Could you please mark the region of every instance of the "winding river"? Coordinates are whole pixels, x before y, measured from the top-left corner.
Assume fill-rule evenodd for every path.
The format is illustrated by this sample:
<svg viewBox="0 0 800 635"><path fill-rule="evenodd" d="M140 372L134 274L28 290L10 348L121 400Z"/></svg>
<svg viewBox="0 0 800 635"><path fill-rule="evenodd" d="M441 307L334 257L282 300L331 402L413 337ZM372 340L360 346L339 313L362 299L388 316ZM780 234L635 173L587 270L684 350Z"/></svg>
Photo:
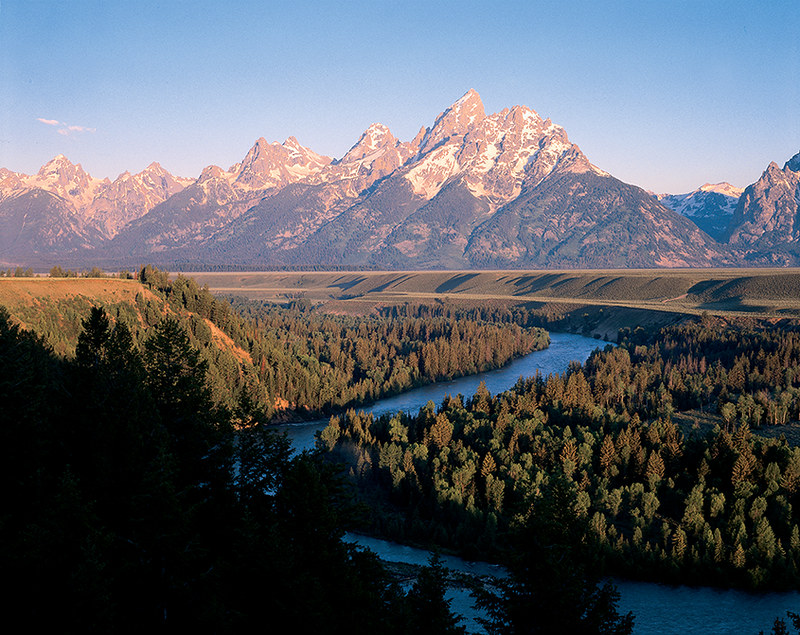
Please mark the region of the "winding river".
<svg viewBox="0 0 800 635"><path fill-rule="evenodd" d="M800 592L757 594L733 590L722 590L703 587L672 586L623 580L614 580L621 594L619 608L621 612L633 611L636 617L634 633L638 635L675 634L701 634L716 635L769 632L776 616L785 617L787 610L800 612ZM551 344L548 349L532 353L498 370L422 387L375 403L369 408L376 416L401 411L416 412L429 401L440 404L446 395L472 396L483 380L493 395L511 388L521 376L533 376L538 371L544 375L565 371L570 361L584 361L594 349L605 344L597 340L572 334L551 333ZM429 552L357 534L347 534L346 539L373 550L383 561L426 564ZM283 426L297 450L314 448L314 434L326 425L328 419ZM454 610L465 616L468 632L483 632L474 620L475 613L466 590L453 588L448 593ZM453 557L446 557L444 565L454 570L481 575L502 575L502 569L489 563L472 563Z"/></svg>

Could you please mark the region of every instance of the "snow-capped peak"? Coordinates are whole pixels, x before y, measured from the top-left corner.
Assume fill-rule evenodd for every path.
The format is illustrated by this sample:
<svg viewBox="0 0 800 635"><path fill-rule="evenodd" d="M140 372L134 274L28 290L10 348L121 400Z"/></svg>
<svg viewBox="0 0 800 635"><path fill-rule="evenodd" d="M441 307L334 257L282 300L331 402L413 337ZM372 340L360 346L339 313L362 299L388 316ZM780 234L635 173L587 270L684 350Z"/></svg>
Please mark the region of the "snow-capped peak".
<svg viewBox="0 0 800 635"><path fill-rule="evenodd" d="M487 116L477 91L470 90L437 118L436 122L423 141L417 159L405 175L417 194L429 199L436 195L447 181L458 177L475 196L486 200L494 207L519 195L523 186L538 183L557 167L574 172L593 170L602 173L591 165L570 141L562 128L542 119L536 112L524 106L518 106Z"/></svg>
<svg viewBox="0 0 800 635"><path fill-rule="evenodd" d="M157 162L153 162L147 166L143 171L143 173L158 174L164 174L168 172Z"/></svg>
<svg viewBox="0 0 800 635"><path fill-rule="evenodd" d="M390 130L384 125L378 122L371 124L363 134L361 138L369 147L374 148L378 147L380 145L380 141L387 135L391 135Z"/></svg>
<svg viewBox="0 0 800 635"><path fill-rule="evenodd" d="M379 123L372 123L365 131L358 140L344 156L339 162L343 164L364 159L386 148L395 147L399 141L392 135L388 127Z"/></svg>
<svg viewBox="0 0 800 635"><path fill-rule="evenodd" d="M66 170L73 170L78 167L82 171L79 165L77 166L70 161L64 154L59 154L41 167L38 173L41 176L51 175Z"/></svg>
<svg viewBox="0 0 800 635"><path fill-rule="evenodd" d="M474 89L471 88L451 106L449 110L457 110L464 109L472 111L478 108L483 112L483 105L479 93Z"/></svg>
<svg viewBox="0 0 800 635"><path fill-rule="evenodd" d="M209 165L204 168L199 176L198 181L199 182L207 181L213 179L225 178L225 176L231 174L220 167L215 165Z"/></svg>
<svg viewBox="0 0 800 635"><path fill-rule="evenodd" d="M743 191L743 188L736 187L727 182L721 182L716 184L704 183L697 191L718 193L730 197L738 198Z"/></svg>
<svg viewBox="0 0 800 635"><path fill-rule="evenodd" d="M306 150L297 140L294 136L291 136L286 139L282 145L285 148L294 153L301 154Z"/></svg>
<svg viewBox="0 0 800 635"><path fill-rule="evenodd" d="M90 202L101 186L110 182L107 178L103 180L92 177L84 171L80 164L73 164L64 154L59 154L40 168L38 174L25 178L25 186L44 189L55 193L79 207Z"/></svg>
<svg viewBox="0 0 800 635"><path fill-rule="evenodd" d="M438 116L433 126L423 140L420 151L425 152L432 149L445 140L453 136L466 134L473 127L486 117L483 104L479 95L475 89L471 89Z"/></svg>
<svg viewBox="0 0 800 635"><path fill-rule="evenodd" d="M249 151L236 172L235 183L246 190L270 188L296 182L309 175L317 172L332 160L328 157L321 156L300 144L294 136L290 136L282 144L275 142L269 145L264 138L259 138Z"/></svg>
<svg viewBox="0 0 800 635"><path fill-rule="evenodd" d="M654 195L663 205L686 217L690 218L704 231L719 241L722 238L736 207L738 200L744 190L726 182L714 184L706 183L691 192L682 194L662 194Z"/></svg>

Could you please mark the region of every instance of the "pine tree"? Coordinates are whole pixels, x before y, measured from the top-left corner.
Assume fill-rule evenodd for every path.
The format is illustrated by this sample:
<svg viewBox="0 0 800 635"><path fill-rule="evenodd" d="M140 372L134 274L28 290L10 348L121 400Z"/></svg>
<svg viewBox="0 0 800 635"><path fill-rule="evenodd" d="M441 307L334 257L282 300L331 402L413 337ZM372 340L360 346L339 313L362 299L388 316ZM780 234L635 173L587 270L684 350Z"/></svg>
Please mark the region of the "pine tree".
<svg viewBox="0 0 800 635"><path fill-rule="evenodd" d="M406 597L408 620L403 632L423 634L432 633L447 635L459 635L465 633L465 627L458 625L463 619L453 614L450 606L451 602L444 597L447 587L447 574L437 553L430 557L427 565L421 569L414 584Z"/></svg>
<svg viewBox="0 0 800 635"><path fill-rule="evenodd" d="M574 511L576 492L573 485L563 477L555 477L534 501L532 510L524 525L520 527L514 541L517 557L511 567L511 578L498 583L500 593L496 594L483 589L476 592L478 606L487 611L489 618L483 622L490 634L543 633L596 633L619 634L632 633L633 615L620 616L617 611L618 591L609 583L599 586L592 562L592 551L587 542L588 526L586 520L578 517Z"/></svg>

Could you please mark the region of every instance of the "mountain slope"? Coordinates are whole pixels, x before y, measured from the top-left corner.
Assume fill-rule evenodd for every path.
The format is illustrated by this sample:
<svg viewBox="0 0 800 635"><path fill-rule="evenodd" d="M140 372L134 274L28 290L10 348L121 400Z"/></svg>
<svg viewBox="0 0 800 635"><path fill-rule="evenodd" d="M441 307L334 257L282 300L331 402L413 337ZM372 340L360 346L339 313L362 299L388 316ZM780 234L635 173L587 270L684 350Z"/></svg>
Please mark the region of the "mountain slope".
<svg viewBox="0 0 800 635"><path fill-rule="evenodd" d="M231 213L228 222L212 231L197 232L193 253L184 251L180 257L186 260L228 263L235 262L248 266L258 263L273 266L303 259L303 253L310 253L309 264L321 264L316 254L324 254L324 262L334 264L328 251L320 252L319 242L310 247L305 244L310 236L324 224L334 220L359 200L359 195L393 172L417 151L418 144L399 142L384 125L374 123L364 132L359 140L342 159L327 163L292 182L252 191L238 212ZM217 196L217 206L220 212L233 209L232 203Z"/></svg>
<svg viewBox="0 0 800 635"><path fill-rule="evenodd" d="M157 205L184 189L193 180L173 176L159 164L154 162L141 172L135 175L125 172L114 181L103 185L94 197L89 207L88 220L107 238L112 238L127 224L143 216Z"/></svg>
<svg viewBox="0 0 800 635"><path fill-rule="evenodd" d="M85 253L102 239L101 234L77 214L73 206L67 201L54 193L38 188L27 188L4 197L0 201L0 262L10 263L17 262L49 262L65 251L73 252L77 251Z"/></svg>
<svg viewBox="0 0 800 635"><path fill-rule="evenodd" d="M153 163L140 173L132 175L127 171L113 181L91 177L79 164L73 164L63 155L58 155L46 164L34 175L18 174L4 168L0 170L0 227L4 239L0 244L0 259L36 260L42 256L52 260L69 253L80 256L101 245L128 224L144 215L154 207L182 190L191 180L173 176L158 164Z"/></svg>
<svg viewBox="0 0 800 635"><path fill-rule="evenodd" d="M311 264L315 253L333 254L340 264L395 268L449 268L499 266L514 267L557 264L563 266L694 266L731 262L716 244L685 219L652 200L641 189L621 183L592 164L568 138L565 131L522 105L486 117L478 94L472 90L441 114L423 137L418 154L330 222L322 225L298 251L300 264Z"/></svg>
<svg viewBox="0 0 800 635"><path fill-rule="evenodd" d="M108 248L111 255L117 258L132 254L146 259L153 254L168 253L170 258L181 258L181 252L186 253L196 260L197 252L215 232L229 226L235 219L254 206L263 197L311 177L330 163L331 159L317 154L298 143L293 136L282 144L268 143L262 138L258 139L241 162L226 170L214 165L205 168L198 179L168 199L151 209L147 215L129 224L114 239Z"/></svg>
<svg viewBox="0 0 800 635"><path fill-rule="evenodd" d="M471 265L478 267L550 266L557 267L644 267L714 266L729 263L722 250L690 221L657 203L643 190L591 170L573 169L558 169L536 187L526 191L476 230L466 251Z"/></svg>

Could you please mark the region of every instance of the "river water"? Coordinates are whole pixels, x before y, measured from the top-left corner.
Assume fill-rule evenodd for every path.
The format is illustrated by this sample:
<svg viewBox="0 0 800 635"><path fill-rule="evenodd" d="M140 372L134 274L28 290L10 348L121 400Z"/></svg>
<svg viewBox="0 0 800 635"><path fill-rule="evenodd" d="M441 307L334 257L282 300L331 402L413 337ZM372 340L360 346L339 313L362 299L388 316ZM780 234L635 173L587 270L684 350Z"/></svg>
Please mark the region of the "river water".
<svg viewBox="0 0 800 635"><path fill-rule="evenodd" d="M669 634L714 635L755 634L762 630L769 632L776 616L786 618L786 610L800 612L800 592L762 594L758 595L732 590L722 590L703 587L672 586L623 580L614 580L621 595L619 610L623 613L631 611L636 615L634 634L641 635ZM548 349L532 353L513 362L501 369L423 387L380 401L365 409L378 415L402 411L415 413L430 400L439 405L446 396L460 394L469 397L474 394L480 382L484 381L489 391L494 394L510 389L521 376L528 377L540 372L544 375L565 372L570 361L585 361L594 348L605 346L603 342L573 334L551 333L551 344ZM348 534L346 539L373 550L382 560L412 564L426 564L429 552L357 534ZM303 423L282 425L297 450L314 448L314 434L326 425L327 419ZM476 615L467 590L452 588L448 593L454 611L465 616L468 632L483 632L474 620ZM449 556L443 559L445 566L457 571L482 575L502 575L502 568L486 563L472 563Z"/></svg>

